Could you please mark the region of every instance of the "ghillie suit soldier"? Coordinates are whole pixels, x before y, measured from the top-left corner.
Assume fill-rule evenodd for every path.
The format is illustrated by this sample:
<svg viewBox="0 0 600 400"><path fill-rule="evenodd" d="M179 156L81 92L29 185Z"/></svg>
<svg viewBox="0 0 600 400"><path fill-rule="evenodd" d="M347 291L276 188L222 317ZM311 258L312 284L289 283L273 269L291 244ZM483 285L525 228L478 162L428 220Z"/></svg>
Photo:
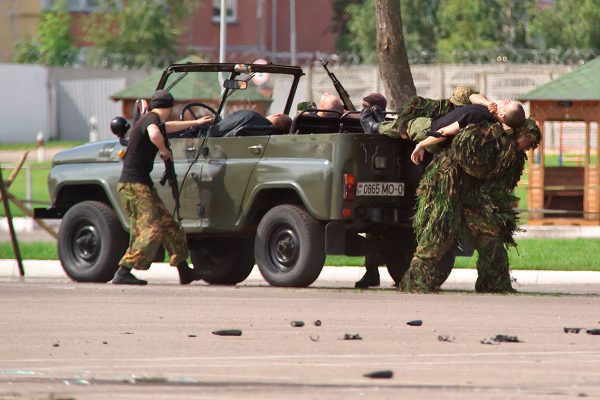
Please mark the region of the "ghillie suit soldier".
<svg viewBox="0 0 600 400"><path fill-rule="evenodd" d="M512 207L517 198L512 193L522 173L526 158L526 150L537 147L541 138L541 133L533 120L529 119L516 131L505 131L500 123L484 123L466 126L453 140L448 150L437 154L427 169L418 187L416 212L413 223L418 245L409 269L403 278L400 286L401 290L415 292L437 291L450 274L450 270L441 270L438 265L444 254L455 246L459 239L466 238L472 242L478 252L477 270L478 278L475 286L476 292L513 292L509 271L507 247L516 245L512 236L518 230L517 216Z"/></svg>

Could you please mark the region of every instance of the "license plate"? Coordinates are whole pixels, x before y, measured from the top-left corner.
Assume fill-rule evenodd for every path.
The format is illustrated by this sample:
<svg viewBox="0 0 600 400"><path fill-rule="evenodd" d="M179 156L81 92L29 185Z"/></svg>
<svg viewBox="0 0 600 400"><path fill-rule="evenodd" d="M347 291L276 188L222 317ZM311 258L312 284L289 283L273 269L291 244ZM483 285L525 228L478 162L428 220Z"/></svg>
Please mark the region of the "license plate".
<svg viewBox="0 0 600 400"><path fill-rule="evenodd" d="M358 182L357 186L356 195L359 196L404 196L404 183L398 182Z"/></svg>

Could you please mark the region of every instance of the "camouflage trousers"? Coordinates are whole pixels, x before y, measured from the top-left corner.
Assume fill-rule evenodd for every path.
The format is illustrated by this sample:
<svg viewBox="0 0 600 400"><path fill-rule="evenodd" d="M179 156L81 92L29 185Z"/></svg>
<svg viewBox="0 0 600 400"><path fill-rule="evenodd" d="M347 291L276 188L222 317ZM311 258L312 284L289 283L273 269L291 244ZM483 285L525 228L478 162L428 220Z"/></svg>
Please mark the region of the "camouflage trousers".
<svg viewBox="0 0 600 400"><path fill-rule="evenodd" d="M185 233L171 215L157 193L156 189L143 184L135 183L119 183L117 187L121 203L129 216L130 228L130 237L129 246L125 254L119 262L119 266L144 270L148 270L162 243L170 256L169 262L173 267L188 258L188 251Z"/></svg>
<svg viewBox="0 0 600 400"><path fill-rule="evenodd" d="M409 140L417 143L422 141L428 137L426 134L431 128L432 118L424 117L418 117L408 121L405 135L407 135ZM402 138L402 134L400 131L400 124L397 119L392 121L385 121L380 124L379 131L382 134L395 138ZM426 148L427 151L434 154L440 151L441 148L437 145L433 145Z"/></svg>
<svg viewBox="0 0 600 400"><path fill-rule="evenodd" d="M476 292L502 293L515 292L511 285L507 252L504 241L500 234L500 230L482 219L481 215L474 210L464 209L463 221L478 253L477 266L478 276L475 287ZM443 242L438 243L425 237L419 243L408 270L401 281L401 290L411 292L426 293L439 290L441 286L449 276L451 269L442 269L439 264L445 254L455 246L457 238L448 232Z"/></svg>

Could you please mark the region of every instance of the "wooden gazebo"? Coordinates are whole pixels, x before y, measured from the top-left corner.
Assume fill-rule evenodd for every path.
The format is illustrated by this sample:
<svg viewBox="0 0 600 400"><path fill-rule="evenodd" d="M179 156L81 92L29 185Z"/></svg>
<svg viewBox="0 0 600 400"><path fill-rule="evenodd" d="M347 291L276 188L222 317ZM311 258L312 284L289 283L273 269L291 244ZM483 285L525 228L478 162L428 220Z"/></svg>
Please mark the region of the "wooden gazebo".
<svg viewBox="0 0 600 400"><path fill-rule="evenodd" d="M596 147L592 149L591 124L600 122L600 57L522 96L520 100L529 102L531 117L537 120L542 133L542 144L533 158L529 156L529 181L528 192L529 224L559 224L596 225L600 224L600 167L597 144L600 143L600 133L596 133ZM545 122L564 122L577 121L585 124L583 155L580 166L545 166L544 133Z"/></svg>

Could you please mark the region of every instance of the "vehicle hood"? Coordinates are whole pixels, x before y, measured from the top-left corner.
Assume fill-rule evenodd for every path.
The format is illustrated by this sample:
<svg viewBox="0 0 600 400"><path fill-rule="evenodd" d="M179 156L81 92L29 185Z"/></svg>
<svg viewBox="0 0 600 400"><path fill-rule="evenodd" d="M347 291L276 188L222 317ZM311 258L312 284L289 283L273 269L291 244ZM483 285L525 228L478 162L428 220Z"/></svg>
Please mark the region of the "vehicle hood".
<svg viewBox="0 0 600 400"><path fill-rule="evenodd" d="M119 144L118 140L108 140L89 143L61 151L54 156L52 160L53 165L76 163L87 163L110 162L119 162L121 158L119 156L119 150L124 149L122 145Z"/></svg>

